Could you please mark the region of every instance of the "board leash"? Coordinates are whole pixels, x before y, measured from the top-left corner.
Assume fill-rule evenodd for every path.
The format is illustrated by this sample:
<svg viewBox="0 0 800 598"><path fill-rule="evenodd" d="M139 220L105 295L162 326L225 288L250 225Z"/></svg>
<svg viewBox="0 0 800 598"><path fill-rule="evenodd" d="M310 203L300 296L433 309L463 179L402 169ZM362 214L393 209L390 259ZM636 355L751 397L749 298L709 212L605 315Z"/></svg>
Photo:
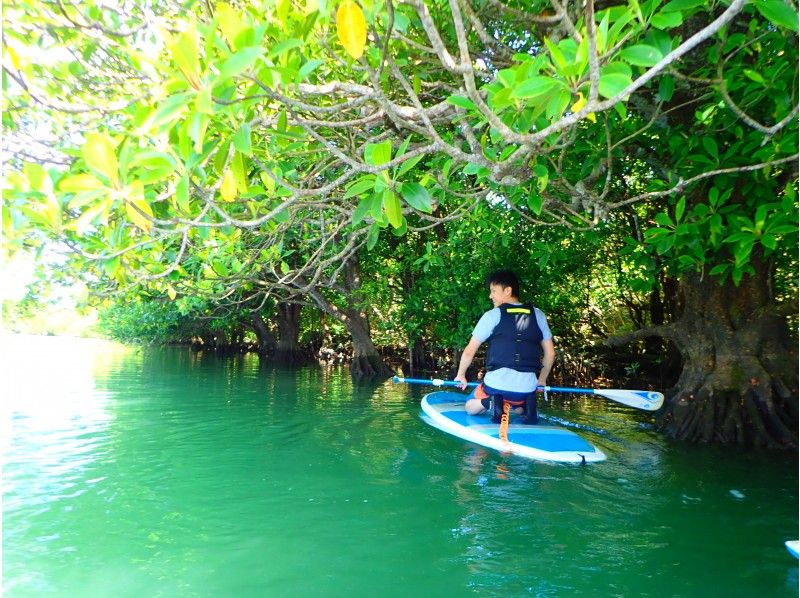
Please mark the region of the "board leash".
<svg viewBox="0 0 800 598"><path fill-rule="evenodd" d="M508 436L508 432L510 413L511 406L509 402L504 401L503 406L503 412L501 418L499 432L499 438L506 443L510 442L509 441Z"/></svg>

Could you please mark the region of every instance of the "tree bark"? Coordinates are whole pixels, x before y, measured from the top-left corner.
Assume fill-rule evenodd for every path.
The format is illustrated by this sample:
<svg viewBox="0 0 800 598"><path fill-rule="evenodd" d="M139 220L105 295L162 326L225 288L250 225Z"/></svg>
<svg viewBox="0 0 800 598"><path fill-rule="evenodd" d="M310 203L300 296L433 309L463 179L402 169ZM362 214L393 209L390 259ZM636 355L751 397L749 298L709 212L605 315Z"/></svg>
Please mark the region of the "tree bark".
<svg viewBox="0 0 800 598"><path fill-rule="evenodd" d="M670 339L680 351L683 359L683 368L676 385L667 392L667 400L658 417L659 426L672 438L700 442L778 448L797 448L798 398L797 345L791 340L785 315L793 306L784 307L775 303L771 295L769 269L763 260L753 257L755 275L746 275L737 288L729 279L721 284L717 279L697 274L685 275L680 282L684 302L682 315L673 323L609 339L608 345L616 346L637 338L660 336Z"/></svg>
<svg viewBox="0 0 800 598"><path fill-rule="evenodd" d="M254 313L251 316L250 323L256 335L258 347L257 346L258 355L265 356L275 350L276 344L275 336L267 327L261 315Z"/></svg>
<svg viewBox="0 0 800 598"><path fill-rule="evenodd" d="M299 365L308 361L307 357L301 348L299 342L301 305L293 303L279 303L278 308L277 322L278 328L278 340L275 355L275 360L284 365Z"/></svg>
<svg viewBox="0 0 800 598"><path fill-rule="evenodd" d="M342 308L337 307L322 294L319 289L312 289L309 293L312 298L321 309L342 322L350 334L353 348L353 356L351 366L351 374L355 377L389 377L393 373L383 360L371 338L369 320L363 308L364 302L361 292L361 284L357 256L352 256L347 261L344 271L344 285L343 294L346 298L346 306Z"/></svg>

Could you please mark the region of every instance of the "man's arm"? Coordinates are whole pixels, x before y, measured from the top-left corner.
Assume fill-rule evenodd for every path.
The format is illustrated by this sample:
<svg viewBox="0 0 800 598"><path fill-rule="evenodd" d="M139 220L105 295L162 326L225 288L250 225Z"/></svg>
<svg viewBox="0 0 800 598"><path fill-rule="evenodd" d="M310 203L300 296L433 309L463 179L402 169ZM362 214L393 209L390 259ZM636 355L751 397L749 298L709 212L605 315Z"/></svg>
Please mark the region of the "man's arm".
<svg viewBox="0 0 800 598"><path fill-rule="evenodd" d="M463 390L466 386L467 382L466 375L466 371L471 364L477 351L481 344L481 341L474 337L472 337L462 353L459 366L458 372L454 379L454 380L462 383L460 387Z"/></svg>
<svg viewBox="0 0 800 598"><path fill-rule="evenodd" d="M555 360L555 353L553 340L552 339L542 340L541 345L543 350L542 367L538 379L538 385L545 386L550 372Z"/></svg>

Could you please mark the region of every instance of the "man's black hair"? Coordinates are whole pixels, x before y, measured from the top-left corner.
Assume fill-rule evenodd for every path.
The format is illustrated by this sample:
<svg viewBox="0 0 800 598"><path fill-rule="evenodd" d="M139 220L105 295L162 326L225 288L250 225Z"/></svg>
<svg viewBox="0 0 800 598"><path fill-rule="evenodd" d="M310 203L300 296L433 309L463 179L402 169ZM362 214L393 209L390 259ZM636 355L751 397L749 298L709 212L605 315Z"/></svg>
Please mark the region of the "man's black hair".
<svg viewBox="0 0 800 598"><path fill-rule="evenodd" d="M519 298L520 284L518 277L513 271L507 270L499 270L492 273L487 277L486 282L487 286L494 284L500 285L502 287L511 287L512 291L512 296Z"/></svg>

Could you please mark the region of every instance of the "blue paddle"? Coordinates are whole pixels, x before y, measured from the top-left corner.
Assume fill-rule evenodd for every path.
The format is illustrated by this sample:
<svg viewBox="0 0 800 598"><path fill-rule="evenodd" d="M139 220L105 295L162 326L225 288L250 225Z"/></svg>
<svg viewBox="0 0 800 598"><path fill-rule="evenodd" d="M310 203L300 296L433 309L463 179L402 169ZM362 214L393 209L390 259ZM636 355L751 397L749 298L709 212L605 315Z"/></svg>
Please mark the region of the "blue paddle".
<svg viewBox="0 0 800 598"><path fill-rule="evenodd" d="M663 393L653 391L616 389L596 389L565 387L539 386L536 391L543 392L557 392L599 395L616 402L635 408L650 411L655 411L662 407L664 399ZM460 387L461 383L454 381L438 379L425 379L405 378L396 376L392 379L394 383L426 384L436 386L449 386ZM475 387L478 383L467 383L467 387Z"/></svg>

